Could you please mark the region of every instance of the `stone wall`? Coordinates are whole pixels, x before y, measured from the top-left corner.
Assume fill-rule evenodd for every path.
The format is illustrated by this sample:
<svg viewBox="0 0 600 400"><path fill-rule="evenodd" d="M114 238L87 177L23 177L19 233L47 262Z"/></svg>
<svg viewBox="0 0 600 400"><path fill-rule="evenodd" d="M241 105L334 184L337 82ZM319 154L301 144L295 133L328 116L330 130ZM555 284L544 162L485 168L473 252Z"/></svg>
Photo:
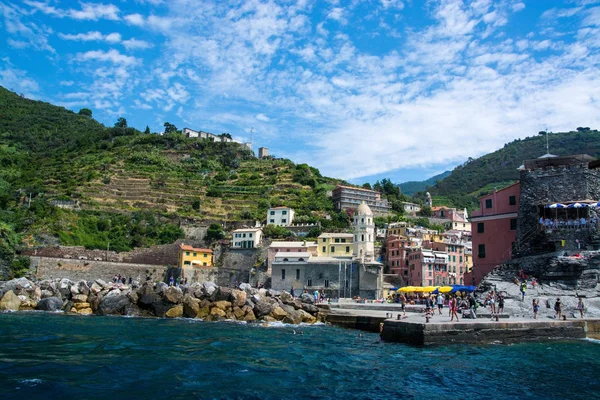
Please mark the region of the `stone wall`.
<svg viewBox="0 0 600 400"><path fill-rule="evenodd" d="M120 274L138 281L145 281L147 272L149 272L153 281L164 281L166 276L167 266L127 263L59 258L31 256L31 269L37 279L43 280L44 279L67 278L74 281L82 280L91 281L101 279L110 282L114 276Z"/></svg>
<svg viewBox="0 0 600 400"><path fill-rule="evenodd" d="M536 248L543 252L543 246L540 247L539 238L536 231L539 223L539 206L544 204L560 202L576 201L588 199L595 200L600 200L600 171L593 169L589 169L587 162L573 165L542 168L521 171L520 178L520 193L516 245L518 254L528 254L532 249ZM550 247L546 251L553 251Z"/></svg>
<svg viewBox="0 0 600 400"><path fill-rule="evenodd" d="M253 249L228 249L226 252L219 248L215 253L215 257L219 271L217 281L217 285L231 286L236 283L249 283L254 286L259 282L264 283L266 278L265 276L259 274L260 268L256 269L252 275L252 269L258 264L263 262L267 257L267 249L262 247Z"/></svg>

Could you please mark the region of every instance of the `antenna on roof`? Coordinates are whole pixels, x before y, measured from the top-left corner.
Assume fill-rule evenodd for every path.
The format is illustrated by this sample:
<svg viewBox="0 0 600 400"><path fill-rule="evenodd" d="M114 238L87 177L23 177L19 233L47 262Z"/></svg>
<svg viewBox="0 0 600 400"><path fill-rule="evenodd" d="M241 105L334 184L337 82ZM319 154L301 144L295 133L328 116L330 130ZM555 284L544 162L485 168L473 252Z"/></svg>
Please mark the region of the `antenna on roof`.
<svg viewBox="0 0 600 400"><path fill-rule="evenodd" d="M254 128L252 126L250 132L251 134L250 149L253 150L253 132Z"/></svg>
<svg viewBox="0 0 600 400"><path fill-rule="evenodd" d="M550 154L549 152L549 148L548 133L548 129L546 126L545 130L546 142L546 154Z"/></svg>

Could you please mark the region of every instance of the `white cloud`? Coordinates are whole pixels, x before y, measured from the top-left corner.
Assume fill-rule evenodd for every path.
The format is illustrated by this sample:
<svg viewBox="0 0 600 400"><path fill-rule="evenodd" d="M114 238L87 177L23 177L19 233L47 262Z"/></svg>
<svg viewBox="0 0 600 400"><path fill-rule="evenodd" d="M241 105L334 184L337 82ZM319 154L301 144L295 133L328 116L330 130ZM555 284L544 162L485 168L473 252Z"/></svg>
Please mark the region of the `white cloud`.
<svg viewBox="0 0 600 400"><path fill-rule="evenodd" d="M130 24L136 26L143 26L145 22L144 17L140 14L135 13L137 14L130 14L125 16L124 19Z"/></svg>
<svg viewBox="0 0 600 400"><path fill-rule="evenodd" d="M61 18L66 18L64 17L80 20L92 20L96 21L102 19L115 20L119 20L119 8L112 4L92 3L80 2L81 9L59 9L45 2L26 0L23 2L33 8L34 12L39 11L45 14Z"/></svg>
<svg viewBox="0 0 600 400"><path fill-rule="evenodd" d="M150 43L143 40L138 40L134 38L122 41L122 45L126 48L130 50L141 49L147 49L152 47L154 46Z"/></svg>
<svg viewBox="0 0 600 400"><path fill-rule="evenodd" d="M105 41L111 43L117 43L121 41L121 35L115 32L105 35L98 31L91 31L86 33L68 34L58 33L59 37L65 40L76 41Z"/></svg>
<svg viewBox="0 0 600 400"><path fill-rule="evenodd" d="M40 88L37 82L31 78L27 76L27 72L25 71L14 68L8 60L4 59L3 62L3 66L0 65L0 85L19 94L22 94L30 98L37 98Z"/></svg>
<svg viewBox="0 0 600 400"><path fill-rule="evenodd" d="M112 49L108 51L97 50L93 50L82 53L77 53L75 59L79 61L107 61L112 63L116 65L120 65L129 66L137 64L139 60L133 56L129 56L122 54L116 50Z"/></svg>
<svg viewBox="0 0 600 400"><path fill-rule="evenodd" d="M270 121L270 118L264 114L262 113L260 113L256 115L255 118L260 121L266 122Z"/></svg>
<svg viewBox="0 0 600 400"><path fill-rule="evenodd" d="M39 50L47 51L51 53L55 53L54 49L48 42L48 36L52 33L50 29L31 21L26 21L27 12L21 8L17 6L0 3L0 15L4 15L4 23L6 32L18 39L9 38L8 42L12 47L20 49L30 47Z"/></svg>

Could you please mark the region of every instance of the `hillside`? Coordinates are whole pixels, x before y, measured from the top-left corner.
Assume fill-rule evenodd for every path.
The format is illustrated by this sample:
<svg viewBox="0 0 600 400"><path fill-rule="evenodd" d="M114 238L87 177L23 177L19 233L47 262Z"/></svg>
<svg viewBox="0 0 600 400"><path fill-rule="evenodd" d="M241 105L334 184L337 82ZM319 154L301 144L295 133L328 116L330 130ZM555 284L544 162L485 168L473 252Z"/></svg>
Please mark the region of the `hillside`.
<svg viewBox="0 0 600 400"><path fill-rule="evenodd" d="M418 192L425 191L427 188L436 184L438 180L441 180L450 175L452 171L446 171L423 181L410 181L399 184L402 193L411 196Z"/></svg>
<svg viewBox="0 0 600 400"><path fill-rule="evenodd" d="M332 228L346 226L348 218L333 211L333 203L326 193L342 181L321 176L318 170L305 164L297 165L286 159L257 159L249 149L236 143L224 143L185 137L177 131L162 136L144 133L126 126L126 121L118 127L106 127L91 118L91 111L82 115L47 103L26 99L0 87L0 223L0 268L9 266L1 260L11 259L18 242L15 233L30 246L54 244L81 245L91 248L110 248L121 252L135 247L169 243L184 235L179 225L185 221L225 223L264 220L268 207L285 205L295 208L298 222L321 222L324 226Z"/></svg>
<svg viewBox="0 0 600 400"><path fill-rule="evenodd" d="M508 143L501 149L476 159L470 159L465 163L455 168L450 175L428 189L433 197L434 204L445 204L473 209L478 207L477 197L489 193L495 188L502 188L518 180L519 176L518 168L525 160L539 157L545 153L546 145L545 135L536 135ZM600 133L596 130L582 130L578 131L555 133L549 133L549 148L551 153L559 156L585 153L600 159Z"/></svg>

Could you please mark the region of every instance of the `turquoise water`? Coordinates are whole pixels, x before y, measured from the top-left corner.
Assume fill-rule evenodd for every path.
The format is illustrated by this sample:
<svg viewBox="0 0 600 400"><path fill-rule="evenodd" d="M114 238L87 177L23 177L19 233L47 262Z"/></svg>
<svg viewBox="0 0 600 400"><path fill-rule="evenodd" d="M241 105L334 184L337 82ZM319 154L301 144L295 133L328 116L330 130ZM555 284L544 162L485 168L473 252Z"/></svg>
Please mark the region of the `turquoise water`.
<svg viewBox="0 0 600 400"><path fill-rule="evenodd" d="M378 335L350 330L327 326L276 326L266 327L233 323L205 323L197 321L107 317L86 317L44 313L0 314L0 399L42 399L200 398L229 399L404 399L489 398L592 399L600 397L600 343L592 341L553 342L536 344L471 346L459 345L423 348L380 342Z"/></svg>

